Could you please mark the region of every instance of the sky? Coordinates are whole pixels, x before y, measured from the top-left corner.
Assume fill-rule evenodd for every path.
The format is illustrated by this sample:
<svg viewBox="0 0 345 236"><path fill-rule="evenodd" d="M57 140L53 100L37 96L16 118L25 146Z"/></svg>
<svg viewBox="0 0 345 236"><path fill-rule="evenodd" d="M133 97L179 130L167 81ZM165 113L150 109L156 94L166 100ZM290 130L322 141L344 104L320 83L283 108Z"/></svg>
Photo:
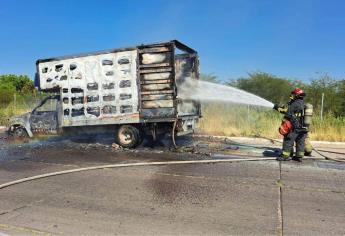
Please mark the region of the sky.
<svg viewBox="0 0 345 236"><path fill-rule="evenodd" d="M177 39L198 51L202 73L217 75L222 81L244 77L250 72L261 71L282 77L306 81L326 73L336 79L345 79L345 1L317 0L282 0L209 0L117 0L72 1L64 0L55 1L23 0L0 0L0 74L24 74L34 78L36 60L46 58L114 48L118 48L173 39Z"/></svg>

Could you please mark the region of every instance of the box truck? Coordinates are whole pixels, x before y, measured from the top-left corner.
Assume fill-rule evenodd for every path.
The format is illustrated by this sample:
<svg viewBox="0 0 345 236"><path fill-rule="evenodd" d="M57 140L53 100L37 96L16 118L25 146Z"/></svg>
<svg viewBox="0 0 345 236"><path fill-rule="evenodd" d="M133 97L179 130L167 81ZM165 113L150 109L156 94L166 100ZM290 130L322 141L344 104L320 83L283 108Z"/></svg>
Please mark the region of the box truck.
<svg viewBox="0 0 345 236"><path fill-rule="evenodd" d="M176 40L150 44L143 44L133 47L114 49L96 52L37 60L35 84L39 90L49 95L39 105L30 112L10 119L9 133L16 137L28 136L32 137L38 134L62 134L70 129L79 130L92 130L100 126L109 130L113 130L117 143L123 147L132 148L140 144L145 134L149 134L156 140L158 134L170 133L175 145L175 136L182 135L194 132L197 121L201 117L200 102L183 98L182 93L192 93L194 84L199 78L199 62L197 52L191 48Z"/></svg>

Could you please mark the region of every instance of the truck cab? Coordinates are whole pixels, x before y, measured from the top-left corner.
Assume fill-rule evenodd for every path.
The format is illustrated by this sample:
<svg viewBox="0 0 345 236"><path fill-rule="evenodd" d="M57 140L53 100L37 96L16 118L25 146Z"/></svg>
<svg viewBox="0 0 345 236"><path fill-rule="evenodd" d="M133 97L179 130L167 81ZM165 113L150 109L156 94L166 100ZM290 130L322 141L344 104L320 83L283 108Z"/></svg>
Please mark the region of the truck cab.
<svg viewBox="0 0 345 236"><path fill-rule="evenodd" d="M59 128L59 113L61 110L61 106L60 95L52 95L43 99L38 106L35 107L32 111L19 116L14 117L10 119L9 134L17 138L26 137L33 137L35 133L52 134L56 134Z"/></svg>

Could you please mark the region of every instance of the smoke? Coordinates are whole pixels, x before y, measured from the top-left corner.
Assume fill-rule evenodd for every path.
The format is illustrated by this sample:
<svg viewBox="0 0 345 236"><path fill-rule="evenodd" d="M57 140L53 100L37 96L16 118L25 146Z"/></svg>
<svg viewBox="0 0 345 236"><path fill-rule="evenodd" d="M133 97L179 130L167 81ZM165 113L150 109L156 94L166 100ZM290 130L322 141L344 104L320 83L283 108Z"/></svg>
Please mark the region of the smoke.
<svg viewBox="0 0 345 236"><path fill-rule="evenodd" d="M204 81L199 81L190 79L186 79L182 86L179 86L178 94L181 99L189 100L189 99L201 101L216 101L232 103L243 104L273 108L274 104L260 97L242 90L229 86L222 85Z"/></svg>

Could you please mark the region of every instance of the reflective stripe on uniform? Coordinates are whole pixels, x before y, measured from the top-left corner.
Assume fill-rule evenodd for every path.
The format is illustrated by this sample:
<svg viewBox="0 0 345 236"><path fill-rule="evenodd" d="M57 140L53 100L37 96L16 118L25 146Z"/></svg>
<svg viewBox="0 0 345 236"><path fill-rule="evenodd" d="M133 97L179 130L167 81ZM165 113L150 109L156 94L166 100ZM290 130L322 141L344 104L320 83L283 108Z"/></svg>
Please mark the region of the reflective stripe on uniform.
<svg viewBox="0 0 345 236"><path fill-rule="evenodd" d="M312 152L313 147L312 146L308 139L306 139L305 142L305 152Z"/></svg>
<svg viewBox="0 0 345 236"><path fill-rule="evenodd" d="M288 109L289 108L284 108L280 107L279 109L278 107L278 112L282 113L286 113Z"/></svg>
<svg viewBox="0 0 345 236"><path fill-rule="evenodd" d="M301 151L300 151L296 153L296 157L302 158L304 155L304 150L303 152Z"/></svg>
<svg viewBox="0 0 345 236"><path fill-rule="evenodd" d="M291 157L290 156L290 150L288 151L283 150L282 152L282 156L285 158Z"/></svg>

